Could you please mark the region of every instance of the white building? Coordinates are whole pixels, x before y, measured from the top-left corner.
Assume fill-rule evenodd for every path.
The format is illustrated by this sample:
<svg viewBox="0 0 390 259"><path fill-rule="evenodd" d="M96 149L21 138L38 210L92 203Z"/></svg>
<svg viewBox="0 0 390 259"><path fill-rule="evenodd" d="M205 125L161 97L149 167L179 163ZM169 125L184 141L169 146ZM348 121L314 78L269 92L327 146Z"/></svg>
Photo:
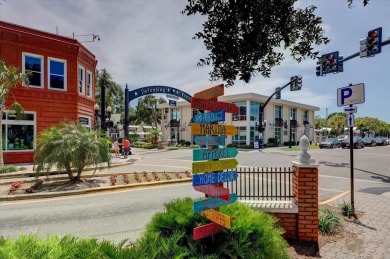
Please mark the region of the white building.
<svg viewBox="0 0 390 259"><path fill-rule="evenodd" d="M280 99L272 99L266 106L263 114L263 118L266 123L264 135L264 143L267 143L269 138L277 138L279 145L290 140L290 134L292 141L298 141L305 132L310 141L314 140L314 116L315 111L320 111L318 107L308 105ZM238 131L236 136L228 136L226 143L235 143L239 145L251 145L259 140L259 133L257 127L259 120L259 105L265 103L269 96L252 93L246 93L219 97L217 101L232 103L236 104L239 113L233 114L226 113L225 123L236 126ZM177 102L177 106L173 107L166 104L157 105L162 111L162 123L161 128L163 141L167 141L173 139L177 141L182 140L193 142L194 137L191 133L191 128L190 123L193 116L197 114L197 110L192 110L189 102Z"/></svg>

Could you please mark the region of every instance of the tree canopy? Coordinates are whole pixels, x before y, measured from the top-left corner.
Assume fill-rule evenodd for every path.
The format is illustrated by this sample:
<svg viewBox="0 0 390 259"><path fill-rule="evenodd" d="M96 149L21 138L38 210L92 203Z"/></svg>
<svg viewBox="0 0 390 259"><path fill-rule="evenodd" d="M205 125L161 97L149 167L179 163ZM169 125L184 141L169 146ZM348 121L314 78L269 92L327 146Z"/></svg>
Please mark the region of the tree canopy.
<svg viewBox="0 0 390 259"><path fill-rule="evenodd" d="M106 69L96 70L96 89L95 100L101 108L101 85L104 84L106 88L105 102L107 107L110 106L113 108L112 113L124 113L124 92L120 85L114 81L112 77Z"/></svg>
<svg viewBox="0 0 390 259"><path fill-rule="evenodd" d="M157 108L157 104L166 103L166 100L162 97L158 99L154 96L150 94L145 96L138 99L138 103L136 109L136 123L137 125L143 123L147 125L151 125L155 130L157 127L157 125L161 123L161 110Z"/></svg>

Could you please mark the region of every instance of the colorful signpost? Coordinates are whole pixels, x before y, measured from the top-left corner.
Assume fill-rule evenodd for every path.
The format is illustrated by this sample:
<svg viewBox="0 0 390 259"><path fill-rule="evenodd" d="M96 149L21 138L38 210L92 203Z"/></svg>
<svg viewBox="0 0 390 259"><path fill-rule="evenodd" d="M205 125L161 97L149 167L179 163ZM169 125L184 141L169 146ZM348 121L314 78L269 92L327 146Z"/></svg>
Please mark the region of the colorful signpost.
<svg viewBox="0 0 390 259"><path fill-rule="evenodd" d="M195 109L212 111L212 112L220 110L223 110L228 113L236 113L238 112L238 108L235 104L208 100L200 99L193 97L192 96L191 103L191 108Z"/></svg>
<svg viewBox="0 0 390 259"><path fill-rule="evenodd" d="M221 232L223 228L230 228L232 223L233 218L218 211L219 207L236 202L237 196L235 193L229 194L229 189L223 187L222 183L236 180L238 176L237 171L231 171L223 172L222 170L235 168L239 163L234 159L238 152L235 148L219 148L217 147L225 145L225 135L236 135L237 131L236 127L231 125L217 124L225 120L225 112L231 113L235 113L239 110L236 105L230 103L218 102L217 97L224 94L224 85L219 85L194 94L191 100L191 108L210 112L206 113L199 113L192 118L191 133L195 135L210 135L208 136L196 136L194 140L198 145L210 147L207 149L198 149L193 151L193 161L192 168L194 189L198 191L206 194L206 199L194 202L193 207L194 213L198 213L213 222L211 223L194 229L193 236L194 240L196 240Z"/></svg>
<svg viewBox="0 0 390 259"><path fill-rule="evenodd" d="M191 126L191 133L195 135L236 135L237 133L237 129L235 126L222 124L201 124L193 123Z"/></svg>
<svg viewBox="0 0 390 259"><path fill-rule="evenodd" d="M236 171L228 171L224 172L219 172L213 173L199 174L193 175L193 186L199 186L226 182L235 181L238 177L238 175Z"/></svg>
<svg viewBox="0 0 390 259"><path fill-rule="evenodd" d="M196 136L194 139L194 140L196 144L201 146L206 145L204 146L212 145L216 146L225 145L225 136Z"/></svg>

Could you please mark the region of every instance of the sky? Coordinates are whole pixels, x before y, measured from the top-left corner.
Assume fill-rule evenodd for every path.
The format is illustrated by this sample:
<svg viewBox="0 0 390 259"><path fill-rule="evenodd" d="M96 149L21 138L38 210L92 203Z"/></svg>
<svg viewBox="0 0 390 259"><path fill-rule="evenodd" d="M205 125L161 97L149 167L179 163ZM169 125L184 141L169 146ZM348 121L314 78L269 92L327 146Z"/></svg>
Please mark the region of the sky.
<svg viewBox="0 0 390 259"><path fill-rule="evenodd" d="M0 0L0 20L64 36L75 37L93 53L98 61L97 69L107 69L115 81L123 87L127 84L130 90L151 85L162 85L177 88L191 95L197 92L224 82L220 81L210 82L208 73L212 70L212 66L196 67L198 60L208 55L201 40L192 39L195 33L202 30L202 24L206 18L199 15L186 16L181 13L188 1L182 0ZM270 78L263 78L260 74L256 76L247 84L237 81L234 86L225 89L225 95L251 92L270 96L276 88L286 84L292 75L301 75L303 79L303 86L301 91L290 92L288 87L282 91L282 99L317 106L321 110L315 114L323 117L334 112L344 112L343 107L337 107L337 89L353 84L365 83L365 102L357 105L356 117L375 117L390 124L390 66L386 62L390 61L390 45L382 47L382 53L370 58L354 58L344 63L344 72L317 77L315 73L316 61L308 58L299 63L293 60L287 52L281 65L272 69ZM359 51L359 41L367 36L368 31L382 26L383 41L390 37L390 0L371 0L368 6L363 7L363 0L355 0L352 8L348 7L347 0L299 0L295 4L297 8L304 8L310 5L317 5L316 15L322 17L326 36L332 40L328 45L312 46L322 54L338 51L344 58ZM100 41L86 42L92 40L92 36L76 36L90 34L99 35Z"/></svg>

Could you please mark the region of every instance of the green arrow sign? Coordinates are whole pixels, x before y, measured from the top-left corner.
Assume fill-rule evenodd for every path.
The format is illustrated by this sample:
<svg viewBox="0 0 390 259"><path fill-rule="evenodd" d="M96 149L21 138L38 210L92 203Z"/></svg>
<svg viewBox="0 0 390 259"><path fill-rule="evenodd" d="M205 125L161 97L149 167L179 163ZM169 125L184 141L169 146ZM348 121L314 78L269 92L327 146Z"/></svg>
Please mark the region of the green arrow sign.
<svg viewBox="0 0 390 259"><path fill-rule="evenodd" d="M193 152L193 161L211 160L227 158L235 158L238 153L237 149L235 148L220 148L216 149L194 149Z"/></svg>

